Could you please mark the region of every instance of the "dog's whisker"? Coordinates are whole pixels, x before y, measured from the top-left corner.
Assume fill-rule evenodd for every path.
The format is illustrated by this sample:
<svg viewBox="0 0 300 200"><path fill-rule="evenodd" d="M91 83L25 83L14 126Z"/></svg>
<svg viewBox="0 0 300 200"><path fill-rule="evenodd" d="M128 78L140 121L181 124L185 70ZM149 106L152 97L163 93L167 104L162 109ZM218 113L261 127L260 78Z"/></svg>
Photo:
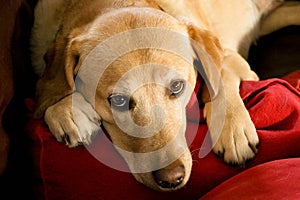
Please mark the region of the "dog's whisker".
<svg viewBox="0 0 300 200"><path fill-rule="evenodd" d="M191 155L193 155L199 151L200 151L201 148L196 148L198 149L192 149L194 150L190 151Z"/></svg>

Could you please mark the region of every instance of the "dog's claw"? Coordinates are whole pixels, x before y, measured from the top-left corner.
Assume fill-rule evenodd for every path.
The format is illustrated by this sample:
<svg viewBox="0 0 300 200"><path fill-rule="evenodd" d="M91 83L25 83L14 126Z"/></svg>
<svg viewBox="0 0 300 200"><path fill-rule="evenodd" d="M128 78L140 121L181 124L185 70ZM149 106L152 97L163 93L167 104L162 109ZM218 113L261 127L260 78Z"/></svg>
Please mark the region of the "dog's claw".
<svg viewBox="0 0 300 200"><path fill-rule="evenodd" d="M64 134L62 138L62 140L67 147L70 143L70 139L68 135L66 134Z"/></svg>
<svg viewBox="0 0 300 200"><path fill-rule="evenodd" d="M251 149L255 155L256 153L257 155L259 143L254 145L250 143L248 144Z"/></svg>
<svg viewBox="0 0 300 200"><path fill-rule="evenodd" d="M224 149L223 151L219 151L217 152L217 156L222 159L224 159Z"/></svg>

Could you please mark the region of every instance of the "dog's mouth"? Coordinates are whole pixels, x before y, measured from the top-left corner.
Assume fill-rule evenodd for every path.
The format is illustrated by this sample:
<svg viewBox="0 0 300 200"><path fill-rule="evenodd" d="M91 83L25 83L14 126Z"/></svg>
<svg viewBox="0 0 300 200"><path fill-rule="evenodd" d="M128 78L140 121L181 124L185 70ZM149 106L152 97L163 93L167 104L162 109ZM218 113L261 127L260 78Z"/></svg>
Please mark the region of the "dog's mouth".
<svg viewBox="0 0 300 200"><path fill-rule="evenodd" d="M179 144L175 143L165 148L157 151L141 153L136 153L119 148L117 145L114 145L116 149L121 155L129 168L128 169L137 181L150 188L158 191L167 192L178 190L184 187L187 183L190 177L192 165L192 159L190 151L187 145L183 142Z"/></svg>
<svg viewBox="0 0 300 200"><path fill-rule="evenodd" d="M174 138L167 142L148 138L131 140L132 137L122 133L123 137L116 137L119 139L115 140L114 134L112 140L114 146L126 163L128 167L128 172L132 173L136 180L149 188L159 191L165 191L165 192L178 190L185 186L189 179L191 173L192 163L192 157L184 134L177 134ZM159 137L165 135L165 133L161 133L153 137ZM133 146L137 146L137 148L133 148Z"/></svg>
<svg viewBox="0 0 300 200"><path fill-rule="evenodd" d="M192 163L192 159L190 151L186 143L182 142L183 143L170 143L172 144L156 151L141 153L134 153L126 151L116 147L119 152L122 156L126 162L128 166L130 171L133 175L137 181L150 188L155 190L162 191L172 191L180 189L185 186L189 179L191 173Z"/></svg>

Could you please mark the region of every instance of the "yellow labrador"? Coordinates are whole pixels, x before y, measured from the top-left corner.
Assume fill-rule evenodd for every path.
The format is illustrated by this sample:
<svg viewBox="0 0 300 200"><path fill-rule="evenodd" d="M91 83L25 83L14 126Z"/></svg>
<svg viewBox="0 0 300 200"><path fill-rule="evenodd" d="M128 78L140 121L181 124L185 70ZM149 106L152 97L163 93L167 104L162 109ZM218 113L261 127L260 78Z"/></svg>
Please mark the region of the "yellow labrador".
<svg viewBox="0 0 300 200"><path fill-rule="evenodd" d="M142 183L154 189L164 191L179 189L187 183L191 172L192 160L185 137L186 121L185 108L190 99L195 86L198 74L201 74L206 84L202 89L202 99L205 104L204 112L209 126L214 152L223 156L226 163L242 164L255 156L259 141L255 128L239 94L239 85L242 80L258 80L256 74L251 70L246 61L248 50L253 41L262 34L266 34L289 24L298 23L299 3L267 0L232 0L228 1L208 0L76 0L69 1L56 0L39 0L35 10L35 21L32 33L32 61L36 72L40 77L37 86L37 103L35 117L44 118L51 131L58 141L63 142L70 147L91 143L93 135L99 131L101 125L105 128L117 149L124 158L135 178ZM281 19L281 14L290 14L290 19Z"/></svg>

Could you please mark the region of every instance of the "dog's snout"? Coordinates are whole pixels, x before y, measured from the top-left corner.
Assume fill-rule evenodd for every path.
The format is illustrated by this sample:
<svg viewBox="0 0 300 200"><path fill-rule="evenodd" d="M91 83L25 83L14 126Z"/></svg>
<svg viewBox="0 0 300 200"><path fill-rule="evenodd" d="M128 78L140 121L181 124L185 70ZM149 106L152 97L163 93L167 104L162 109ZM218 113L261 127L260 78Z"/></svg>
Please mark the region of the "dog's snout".
<svg viewBox="0 0 300 200"><path fill-rule="evenodd" d="M170 166L153 172L153 175L156 182L159 186L165 189L175 189L183 182L185 175L185 171L184 166L181 165L170 168Z"/></svg>

